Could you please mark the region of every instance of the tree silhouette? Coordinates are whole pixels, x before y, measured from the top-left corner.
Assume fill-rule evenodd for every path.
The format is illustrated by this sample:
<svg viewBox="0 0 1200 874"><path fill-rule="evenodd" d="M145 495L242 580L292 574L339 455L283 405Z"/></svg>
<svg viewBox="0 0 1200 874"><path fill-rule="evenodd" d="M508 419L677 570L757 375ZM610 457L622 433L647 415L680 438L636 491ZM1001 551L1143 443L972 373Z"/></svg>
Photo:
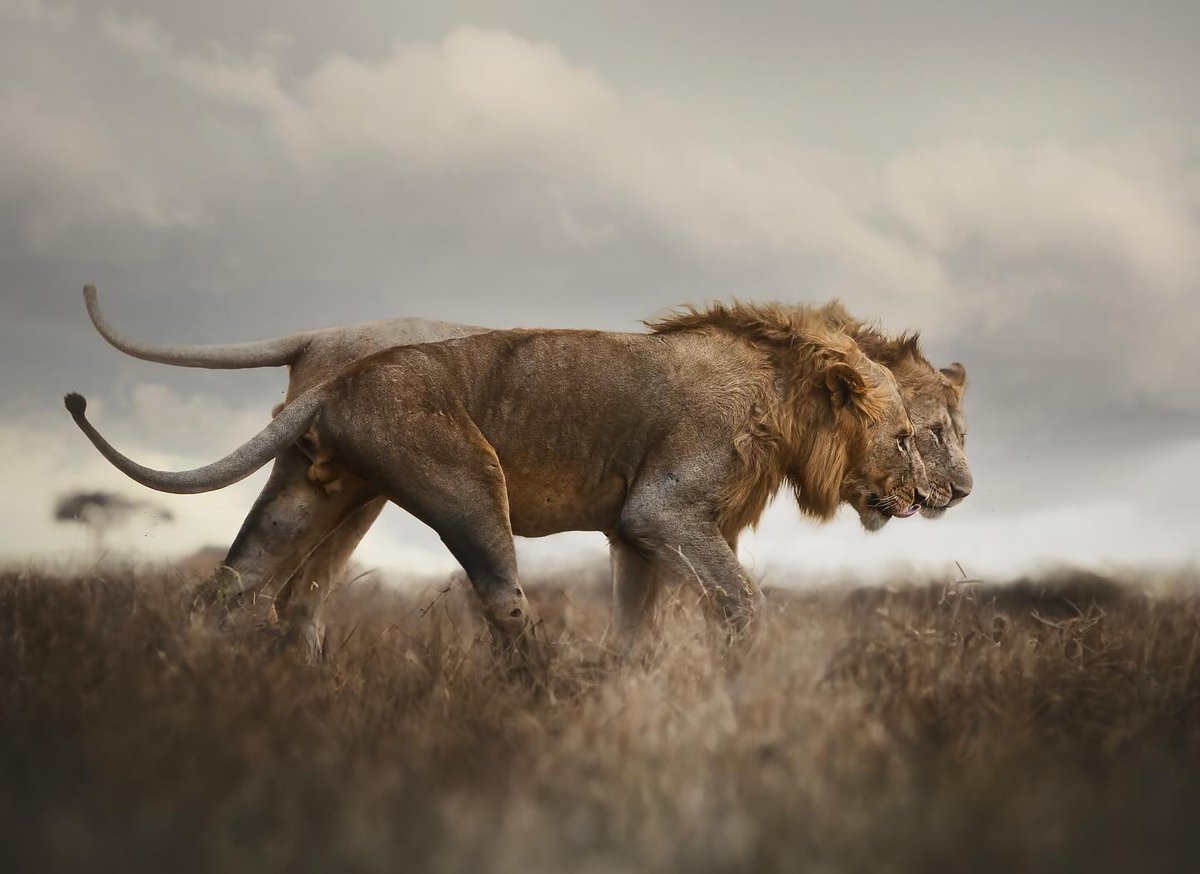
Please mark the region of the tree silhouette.
<svg viewBox="0 0 1200 874"><path fill-rule="evenodd" d="M173 514L165 508L148 501L131 499L116 493L99 491L79 491L61 495L55 504L54 521L81 524L91 532L97 553L103 550L105 538L111 529L127 523L138 512L151 514L158 521L173 522Z"/></svg>

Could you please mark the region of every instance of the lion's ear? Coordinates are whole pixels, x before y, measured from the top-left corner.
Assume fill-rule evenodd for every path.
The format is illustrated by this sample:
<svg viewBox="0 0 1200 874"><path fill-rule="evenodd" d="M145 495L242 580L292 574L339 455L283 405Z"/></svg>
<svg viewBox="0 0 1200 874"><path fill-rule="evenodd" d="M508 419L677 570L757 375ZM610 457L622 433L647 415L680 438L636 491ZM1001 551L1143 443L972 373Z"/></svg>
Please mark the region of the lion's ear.
<svg viewBox="0 0 1200 874"><path fill-rule="evenodd" d="M961 400L965 388L966 380L966 376L965 367L961 363L955 362L946 367L940 369L940 373L947 381L950 386Z"/></svg>
<svg viewBox="0 0 1200 874"><path fill-rule="evenodd" d="M861 372L850 364L843 362L835 362L828 367L825 372L826 385L829 391L832 406L836 410L846 407L855 407L869 394L869 388L864 376Z"/></svg>

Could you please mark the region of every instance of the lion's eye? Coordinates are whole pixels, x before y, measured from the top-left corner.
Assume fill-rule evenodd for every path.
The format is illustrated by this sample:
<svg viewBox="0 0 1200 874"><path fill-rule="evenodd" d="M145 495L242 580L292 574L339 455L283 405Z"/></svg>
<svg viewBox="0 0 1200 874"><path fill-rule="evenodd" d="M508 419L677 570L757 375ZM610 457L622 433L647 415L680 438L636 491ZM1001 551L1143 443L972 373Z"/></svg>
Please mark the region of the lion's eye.
<svg viewBox="0 0 1200 874"><path fill-rule="evenodd" d="M944 438L943 432L941 428L932 428L930 431L934 439L936 445L941 445Z"/></svg>
<svg viewBox="0 0 1200 874"><path fill-rule="evenodd" d="M911 435L903 434L897 436L896 440L899 450L903 453L909 453L909 446Z"/></svg>

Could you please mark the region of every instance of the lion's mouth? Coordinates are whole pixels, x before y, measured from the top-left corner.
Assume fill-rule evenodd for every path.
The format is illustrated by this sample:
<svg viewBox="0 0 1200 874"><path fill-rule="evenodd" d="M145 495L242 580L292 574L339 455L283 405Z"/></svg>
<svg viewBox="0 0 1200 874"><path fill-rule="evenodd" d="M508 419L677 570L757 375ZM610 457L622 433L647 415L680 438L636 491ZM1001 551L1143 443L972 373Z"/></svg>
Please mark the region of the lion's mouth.
<svg viewBox="0 0 1200 874"><path fill-rule="evenodd" d="M901 518L908 518L918 513L922 506L915 502L901 503L900 499L896 497L883 498L875 495L869 501L869 505L879 512L888 517Z"/></svg>

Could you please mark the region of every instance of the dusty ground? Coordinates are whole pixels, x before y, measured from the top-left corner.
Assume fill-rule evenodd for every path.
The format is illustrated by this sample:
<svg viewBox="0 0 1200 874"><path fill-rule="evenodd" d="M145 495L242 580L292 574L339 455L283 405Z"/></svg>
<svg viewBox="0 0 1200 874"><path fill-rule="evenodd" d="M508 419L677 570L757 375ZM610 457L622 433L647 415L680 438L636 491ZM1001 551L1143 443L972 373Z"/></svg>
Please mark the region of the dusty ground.
<svg viewBox="0 0 1200 874"><path fill-rule="evenodd" d="M606 601L596 579L531 588L548 654L544 664L517 672L495 661L463 591L405 596L359 584L335 599L327 664L307 668L248 622L220 632L190 619L180 575L107 571L69 580L18 572L0 578L0 871L303 871L1132 871L1189 869L1200 855L1200 583L1187 575L1146 592L1142 583L1079 577L1006 588L938 583L900 588L770 593L770 616L752 649L731 665L687 593L669 599L652 650L624 665L605 652Z"/></svg>

